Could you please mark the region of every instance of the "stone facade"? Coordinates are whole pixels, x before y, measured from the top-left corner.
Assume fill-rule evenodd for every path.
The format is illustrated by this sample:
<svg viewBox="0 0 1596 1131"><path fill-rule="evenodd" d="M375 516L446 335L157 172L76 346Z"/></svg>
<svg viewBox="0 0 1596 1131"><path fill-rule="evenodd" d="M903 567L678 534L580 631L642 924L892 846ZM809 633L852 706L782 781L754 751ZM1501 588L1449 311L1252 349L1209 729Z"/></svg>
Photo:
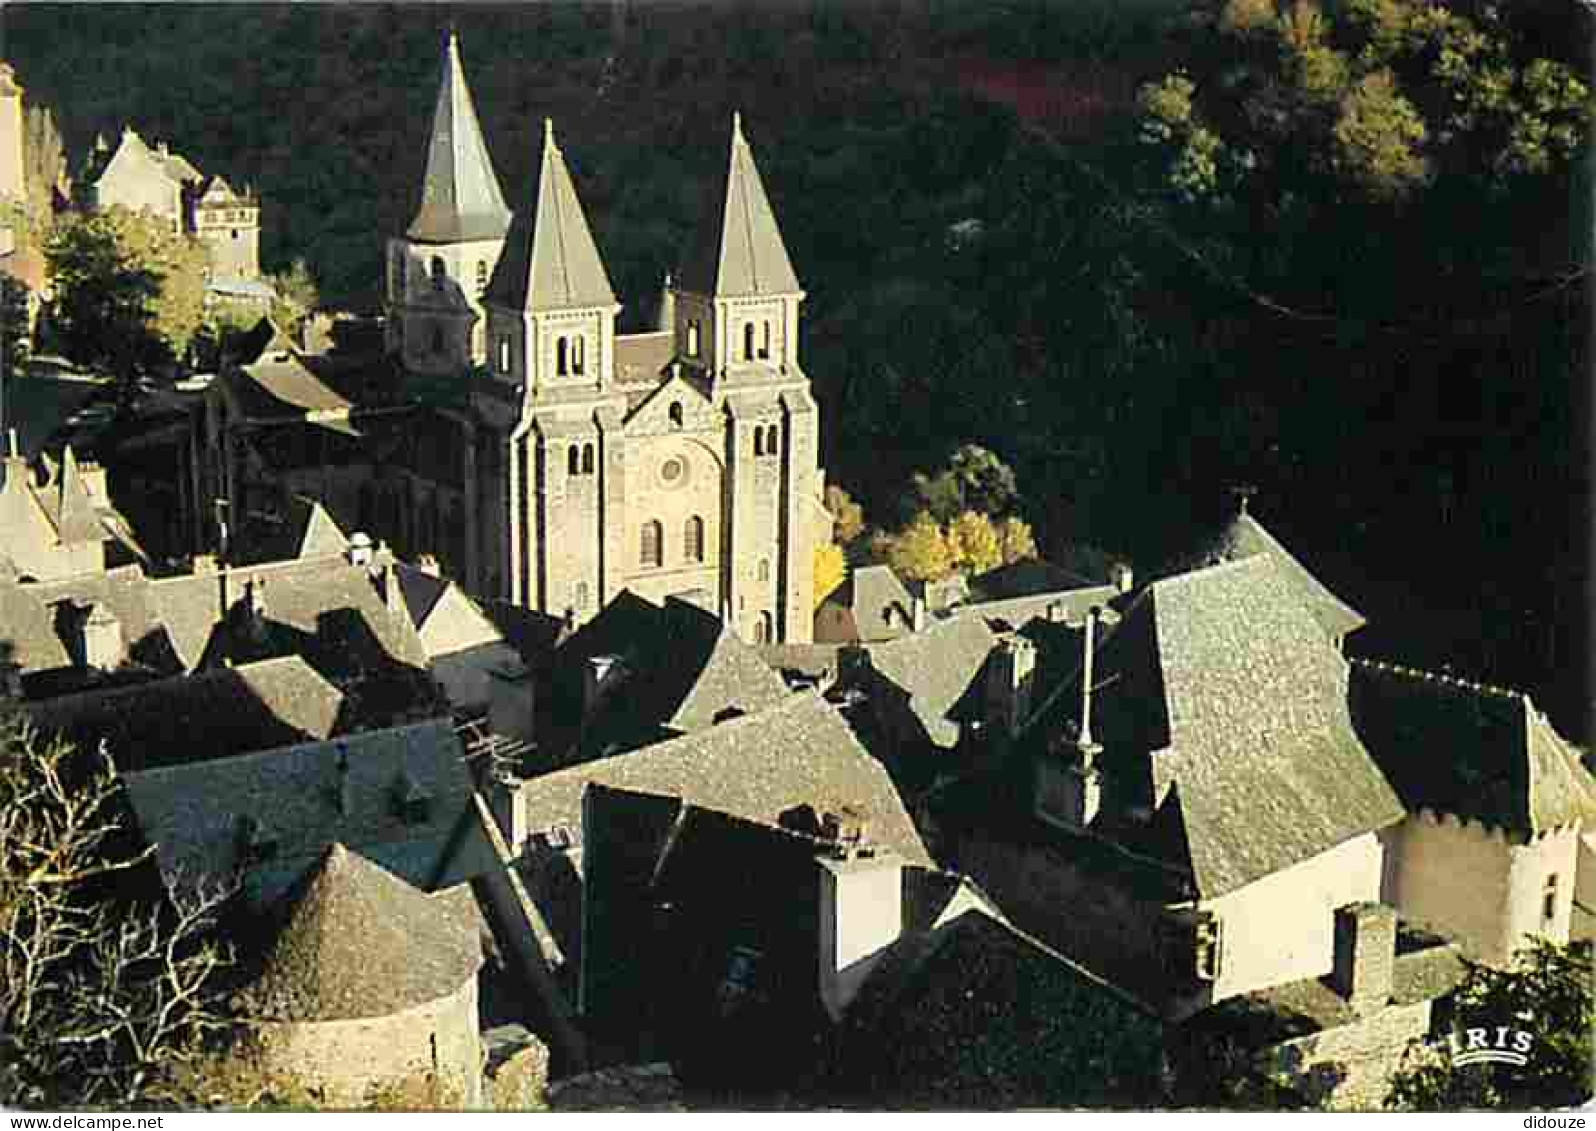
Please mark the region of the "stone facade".
<svg viewBox="0 0 1596 1131"><path fill-rule="evenodd" d="M235 192L222 178L212 178L203 190L191 198L188 209L190 229L208 251L212 279L220 280L253 280L259 277L260 206L253 194Z"/></svg>
<svg viewBox="0 0 1596 1131"><path fill-rule="evenodd" d="M478 1031L477 979L474 974L451 995L382 1017L309 1021L250 1021L239 1054L251 1061L265 1079L291 1080L327 1107L357 1108L383 1099L410 1095L419 1083L431 1082L440 1106L473 1108L482 1104L482 1051Z"/></svg>
<svg viewBox="0 0 1596 1131"><path fill-rule="evenodd" d="M1392 1005L1353 1023L1316 1032L1272 1047L1261 1059L1262 1067L1291 1081L1307 1100L1335 1110L1381 1110L1392 1080L1411 1041L1425 1036L1430 1030L1433 1003L1427 1000L1405 1005Z"/></svg>
<svg viewBox="0 0 1596 1131"><path fill-rule="evenodd" d="M1454 816L1422 811L1407 818L1389 838L1393 859L1385 898L1411 919L1432 923L1464 940L1483 962L1505 966L1533 934L1564 943L1569 939L1575 891L1579 840L1577 828L1567 827L1530 839Z"/></svg>
<svg viewBox="0 0 1596 1131"><path fill-rule="evenodd" d="M0 199L24 200L26 195L23 149L22 87L16 81L13 69L7 64L0 63Z"/></svg>

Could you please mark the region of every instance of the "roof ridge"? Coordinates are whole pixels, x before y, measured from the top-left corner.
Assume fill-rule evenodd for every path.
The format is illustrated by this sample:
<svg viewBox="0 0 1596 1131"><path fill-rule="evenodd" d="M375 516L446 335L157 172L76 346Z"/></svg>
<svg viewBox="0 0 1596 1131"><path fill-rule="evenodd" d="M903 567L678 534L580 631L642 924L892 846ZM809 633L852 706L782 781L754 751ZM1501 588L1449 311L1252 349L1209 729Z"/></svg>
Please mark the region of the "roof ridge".
<svg viewBox="0 0 1596 1131"><path fill-rule="evenodd" d="M1352 666L1386 675L1434 684L1464 692L1470 692L1489 697L1523 701L1527 705L1533 704L1529 694L1521 690L1464 678L1452 675L1386 661L1360 657L1347 657Z"/></svg>

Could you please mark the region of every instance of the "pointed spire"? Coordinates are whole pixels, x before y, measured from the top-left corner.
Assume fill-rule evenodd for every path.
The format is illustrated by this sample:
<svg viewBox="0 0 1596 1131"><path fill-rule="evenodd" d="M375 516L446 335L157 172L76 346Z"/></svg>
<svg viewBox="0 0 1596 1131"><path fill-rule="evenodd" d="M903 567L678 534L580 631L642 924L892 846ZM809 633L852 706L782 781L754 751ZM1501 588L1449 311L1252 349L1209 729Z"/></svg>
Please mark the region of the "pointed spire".
<svg viewBox="0 0 1596 1131"><path fill-rule="evenodd" d="M105 536L91 495L79 469L73 448L69 445L65 448L60 478L58 483L57 524L59 536L64 544L103 541Z"/></svg>
<svg viewBox="0 0 1596 1131"><path fill-rule="evenodd" d="M566 162L555 138L552 121L545 118L543 151L534 208L516 215L483 299L496 306L518 310L539 311L616 305L616 299L575 190Z"/></svg>
<svg viewBox="0 0 1596 1131"><path fill-rule="evenodd" d="M420 207L406 234L412 240L440 243L502 238L511 219L481 131L460 59L457 38L451 26L446 46L440 86L433 121Z"/></svg>
<svg viewBox="0 0 1596 1131"><path fill-rule="evenodd" d="M741 114L734 111L728 170L723 181L712 188L680 281L681 290L723 297L798 293L802 289L795 275L754 159L742 129Z"/></svg>

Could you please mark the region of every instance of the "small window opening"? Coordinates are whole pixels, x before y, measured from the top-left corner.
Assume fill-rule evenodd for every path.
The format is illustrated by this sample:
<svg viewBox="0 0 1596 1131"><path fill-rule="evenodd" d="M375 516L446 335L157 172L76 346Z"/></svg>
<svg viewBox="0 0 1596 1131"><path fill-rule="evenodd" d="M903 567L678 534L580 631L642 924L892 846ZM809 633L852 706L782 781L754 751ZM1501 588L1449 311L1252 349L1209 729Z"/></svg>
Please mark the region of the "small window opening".
<svg viewBox="0 0 1596 1131"><path fill-rule="evenodd" d="M579 475L581 470L580 459L580 450L578 445L572 445L568 450L567 464L568 466L568 475L573 477Z"/></svg>
<svg viewBox="0 0 1596 1131"><path fill-rule="evenodd" d="M687 521L685 529L685 555L689 561L702 563L705 559L705 527L704 520L700 517L695 515L690 517Z"/></svg>
<svg viewBox="0 0 1596 1131"><path fill-rule="evenodd" d="M646 567L659 567L662 563L662 527L660 522L651 520L645 523L642 529L641 544L641 564Z"/></svg>
<svg viewBox="0 0 1596 1131"><path fill-rule="evenodd" d="M684 410L680 401L672 403L669 407L668 412L669 419L673 427L679 429L683 427L684 421Z"/></svg>
<svg viewBox="0 0 1596 1131"><path fill-rule="evenodd" d="M771 347L772 337L771 322L767 319L763 324L761 345L758 351L758 357L763 360L768 360L771 355Z"/></svg>
<svg viewBox="0 0 1596 1131"><path fill-rule="evenodd" d="M744 323L744 348L743 352L745 360L753 360L755 355L755 328L752 322Z"/></svg>
<svg viewBox="0 0 1596 1131"><path fill-rule="evenodd" d="M595 446L590 443L583 446L582 459L582 473L589 476L595 472Z"/></svg>
<svg viewBox="0 0 1596 1131"><path fill-rule="evenodd" d="M439 291L444 290L446 279L446 269L442 257L434 256L431 260L431 279L434 290Z"/></svg>
<svg viewBox="0 0 1596 1131"><path fill-rule="evenodd" d="M1543 897L1542 914L1543 920L1552 921L1556 916L1558 897L1558 878L1557 874L1551 874L1546 879Z"/></svg>
<svg viewBox="0 0 1596 1131"><path fill-rule="evenodd" d="M556 372L558 376L565 376L569 375L570 351L570 344L568 339L562 336L556 340Z"/></svg>

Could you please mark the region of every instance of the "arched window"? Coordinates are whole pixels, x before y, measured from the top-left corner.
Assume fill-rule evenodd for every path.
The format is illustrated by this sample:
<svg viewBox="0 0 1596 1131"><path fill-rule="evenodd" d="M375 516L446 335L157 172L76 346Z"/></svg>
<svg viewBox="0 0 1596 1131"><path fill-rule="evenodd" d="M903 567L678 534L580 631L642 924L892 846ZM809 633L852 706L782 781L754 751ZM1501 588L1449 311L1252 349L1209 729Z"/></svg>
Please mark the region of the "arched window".
<svg viewBox="0 0 1596 1131"><path fill-rule="evenodd" d="M565 377L569 372L569 340L563 336L556 339L556 375Z"/></svg>
<svg viewBox="0 0 1596 1131"><path fill-rule="evenodd" d="M568 471L568 475L573 477L580 474L580 451L579 446L574 444L569 447L567 459Z"/></svg>
<svg viewBox="0 0 1596 1131"><path fill-rule="evenodd" d="M765 446L766 454L773 456L780 454L782 440L780 424L773 424L768 427Z"/></svg>
<svg viewBox="0 0 1596 1131"><path fill-rule="evenodd" d="M769 644L774 642L774 626L772 614L767 611L761 611L758 616L755 627L755 644Z"/></svg>
<svg viewBox="0 0 1596 1131"><path fill-rule="evenodd" d="M685 557L692 562L703 562L705 558L705 527L704 520L699 516L694 515L688 518L685 525L684 540Z"/></svg>
<svg viewBox="0 0 1596 1131"><path fill-rule="evenodd" d="M445 341L443 328L441 324L433 322L431 330L431 346L433 354L441 354L445 352Z"/></svg>
<svg viewBox="0 0 1596 1131"><path fill-rule="evenodd" d="M743 352L744 360L753 360L755 355L755 328L753 322L748 322L743 325L744 335L744 347Z"/></svg>
<svg viewBox="0 0 1596 1131"><path fill-rule="evenodd" d="M444 289L447 276L444 260L438 256L433 256L430 265L432 285L435 291L440 291Z"/></svg>
<svg viewBox="0 0 1596 1131"><path fill-rule="evenodd" d="M754 441L754 452L756 456L763 456L765 453L765 434L762 426L756 426L753 433Z"/></svg>
<svg viewBox="0 0 1596 1131"><path fill-rule="evenodd" d="M498 346L498 366L501 373L508 374L511 370L512 349L510 337L504 336L499 339Z"/></svg>
<svg viewBox="0 0 1596 1131"><path fill-rule="evenodd" d="M663 535L661 522L650 520L643 525L641 535L641 548L640 559L643 567L658 567L662 565L663 557Z"/></svg>
<svg viewBox="0 0 1596 1131"><path fill-rule="evenodd" d="M488 265L486 260L479 260L476 265L476 286L479 299L485 291L487 286L489 277L488 272Z"/></svg>
<svg viewBox="0 0 1596 1131"><path fill-rule="evenodd" d="M591 443L583 445L582 458L582 473L589 476L595 472L595 446Z"/></svg>
<svg viewBox="0 0 1596 1131"><path fill-rule="evenodd" d="M670 404L668 411L669 419L673 427L679 429L683 427L684 421L684 410L681 402L677 401Z"/></svg>
<svg viewBox="0 0 1596 1131"><path fill-rule="evenodd" d="M763 558L759 560L756 571L756 576L759 583L766 583L769 579L769 560Z"/></svg>
<svg viewBox="0 0 1596 1131"><path fill-rule="evenodd" d="M573 605L577 610L582 611L587 608L589 590L586 582L579 581L574 585L573 600Z"/></svg>
<svg viewBox="0 0 1596 1131"><path fill-rule="evenodd" d="M697 358L700 354L701 344L701 322L696 319L690 319L687 324L687 333L686 352L689 357Z"/></svg>
<svg viewBox="0 0 1596 1131"><path fill-rule="evenodd" d="M585 371L585 337L579 335L572 339L571 348L571 371L573 375L582 375Z"/></svg>
<svg viewBox="0 0 1596 1131"><path fill-rule="evenodd" d="M772 339L771 322L766 319L763 323L762 341L758 353L759 359L769 359L771 355L771 343Z"/></svg>

